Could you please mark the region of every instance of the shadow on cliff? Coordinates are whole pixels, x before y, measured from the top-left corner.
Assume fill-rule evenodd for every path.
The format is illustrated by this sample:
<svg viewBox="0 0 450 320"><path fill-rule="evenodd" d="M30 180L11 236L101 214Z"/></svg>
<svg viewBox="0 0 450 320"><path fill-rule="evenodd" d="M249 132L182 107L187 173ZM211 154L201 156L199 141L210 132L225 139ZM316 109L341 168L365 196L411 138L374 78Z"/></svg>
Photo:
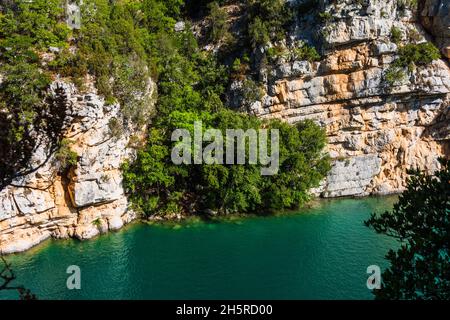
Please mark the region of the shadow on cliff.
<svg viewBox="0 0 450 320"><path fill-rule="evenodd" d="M40 110L33 124L32 128L26 128L20 140L16 141L10 136L13 131L14 125L21 122L20 114L11 114L0 112L0 190L1 190L18 178L23 177L34 172L46 164L51 158L54 152L58 149L62 134L68 106L68 100L64 92L63 88L56 88L54 97L48 96L45 100L45 107ZM39 161L34 161L33 156L39 148L45 149L44 155L40 156Z"/></svg>

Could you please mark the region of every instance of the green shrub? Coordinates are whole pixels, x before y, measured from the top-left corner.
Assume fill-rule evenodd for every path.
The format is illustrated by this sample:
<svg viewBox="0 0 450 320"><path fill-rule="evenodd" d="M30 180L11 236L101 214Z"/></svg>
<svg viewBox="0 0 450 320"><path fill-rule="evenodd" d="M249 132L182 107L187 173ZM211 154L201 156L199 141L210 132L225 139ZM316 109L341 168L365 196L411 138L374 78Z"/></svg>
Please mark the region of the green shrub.
<svg viewBox="0 0 450 320"><path fill-rule="evenodd" d="M397 5L400 12L403 13L406 9L413 10L417 10L418 6L418 0L397 0Z"/></svg>
<svg viewBox="0 0 450 320"><path fill-rule="evenodd" d="M317 51L315 47L309 46L308 44L304 43L300 45L302 46L296 47L293 51L293 59L296 60L306 60L310 62L318 61L322 60L320 55Z"/></svg>
<svg viewBox="0 0 450 320"><path fill-rule="evenodd" d="M267 23L265 23L258 17L257 17L250 23L249 28L249 35L252 47L254 48L265 45L270 41L270 31L268 27Z"/></svg>
<svg viewBox="0 0 450 320"><path fill-rule="evenodd" d="M391 29L391 41L398 45L401 41L402 39L402 31L398 28L394 26Z"/></svg>
<svg viewBox="0 0 450 320"><path fill-rule="evenodd" d="M394 61L385 74L385 80L389 85L393 85L399 82L403 81L406 75L405 69L411 72L417 66L426 65L432 62L432 61L440 58L440 54L439 50L432 43L426 42L428 43L414 44L408 44L398 49L398 58Z"/></svg>
<svg viewBox="0 0 450 320"><path fill-rule="evenodd" d="M71 150L71 147L73 143L69 140L67 139L62 139L59 148L55 154L55 158L59 163L61 168L64 170L72 166L76 166L78 161L78 157L77 153Z"/></svg>
<svg viewBox="0 0 450 320"><path fill-rule="evenodd" d="M392 67L388 68L384 76L385 82L386 80L387 84L391 86L403 81L404 80L406 76L405 71L401 68L393 66L390 66Z"/></svg>
<svg viewBox="0 0 450 320"><path fill-rule="evenodd" d="M332 21L333 19L333 15L332 17L331 13L327 12L320 12L319 14L319 18L323 21L321 22L327 23Z"/></svg>
<svg viewBox="0 0 450 320"><path fill-rule="evenodd" d="M7 2L1 7L2 11L0 15L0 48L3 54L3 59L13 60L22 58L30 54L35 49L42 51L47 51L50 46L62 48L67 46L67 39L71 31L63 21L64 13L63 0L41 0L25 1L21 0L16 2Z"/></svg>
<svg viewBox="0 0 450 320"><path fill-rule="evenodd" d="M117 57L113 63L113 80L111 90L112 96L120 102L122 107L122 111L126 123L129 122L136 124L139 126L143 125L148 120L151 111L149 107L151 104L152 97L146 96L150 76L148 68L144 61L140 60L135 54L127 57Z"/></svg>
<svg viewBox="0 0 450 320"><path fill-rule="evenodd" d="M201 211L205 209L212 209L221 213L250 212L265 210L276 210L295 207L304 204L309 198L308 188L318 185L330 167L329 160L322 152L326 142L324 131L310 121L299 123L296 127L277 121L263 122L255 117L226 110L211 114L207 113L178 112L172 114L171 120L166 126L166 130L152 129L146 149L139 152L137 160L133 165L125 164L124 184L129 190L134 204L147 216L178 212ZM245 130L251 128L258 129L262 127L280 130L280 173L274 176L261 176L259 165L233 165L219 164L185 165L177 166L172 164L170 158L171 143L169 133L176 128L185 128L192 132L193 120L201 120L206 128L219 128L224 134L227 128L237 128ZM174 193L176 199L172 200Z"/></svg>

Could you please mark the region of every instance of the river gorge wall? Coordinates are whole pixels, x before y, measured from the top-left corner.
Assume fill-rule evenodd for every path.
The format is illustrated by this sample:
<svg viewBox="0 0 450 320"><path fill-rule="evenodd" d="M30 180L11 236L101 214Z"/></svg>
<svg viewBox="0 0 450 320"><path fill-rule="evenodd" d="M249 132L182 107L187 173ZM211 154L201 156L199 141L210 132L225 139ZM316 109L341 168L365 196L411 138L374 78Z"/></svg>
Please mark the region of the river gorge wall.
<svg viewBox="0 0 450 320"><path fill-rule="evenodd" d="M250 112L262 118L278 118L293 124L311 118L326 129L329 141L328 150L334 161L332 171L316 193L324 197L380 195L400 192L405 188L408 169L418 168L432 173L439 167L438 158L450 155L449 143L450 133L450 72L448 60L436 60L425 66L418 66L401 81L391 84L385 80L386 73L397 56L399 44L392 41L391 32L393 27L401 32L401 43L434 41L436 34L443 56L449 58L449 6L447 1L425 1L420 4L418 14L408 9L400 10L399 1L351 1L336 1L331 5L326 6L326 13L334 20L321 26L319 30L313 27L314 22L307 18L299 21L291 37L291 43L309 36L307 30L323 34L324 54L320 62L299 61L282 58L274 65L260 69L260 78L264 83L264 97L250 106ZM420 21L426 21L427 29L423 28ZM239 99L235 99L234 106L239 107Z"/></svg>
<svg viewBox="0 0 450 320"><path fill-rule="evenodd" d="M312 119L325 128L329 139L328 151L333 159L333 167L327 179L315 193L324 197L359 196L400 192L404 189L408 169L417 168L431 172L438 168L437 157L450 155L450 128L449 9L447 0L421 1L417 15L410 10L400 13L398 1L376 1L336 1L326 6L326 10L335 20L315 30L310 19L298 19L289 40L292 44L309 36L308 32L322 32L324 43L321 61L313 62L281 59L269 67L261 67L258 74L264 89L263 99L252 103L247 111L263 118L278 118L293 124L304 119ZM23 251L51 237L87 239L109 230L117 230L136 217L127 200L122 184L121 162L134 157L133 143L141 139L145 128L131 128L112 134L111 122L123 122L119 104L108 105L92 86L86 93L80 93L72 83L55 79L48 93L63 102L67 111L63 135L70 144L70 149L77 154L77 164L63 170L58 163L57 155L50 150L45 136L40 137L40 141L30 160L31 173L14 179L11 184L0 191L0 254ZM391 85L385 81L385 74L396 57L398 45L390 40L393 25L400 30L405 44L412 35L417 42L428 40L436 43L442 51L443 58L425 66L419 66L401 82ZM230 101L233 106L240 107L240 99L234 95ZM155 86L152 82L146 94L153 95Z"/></svg>

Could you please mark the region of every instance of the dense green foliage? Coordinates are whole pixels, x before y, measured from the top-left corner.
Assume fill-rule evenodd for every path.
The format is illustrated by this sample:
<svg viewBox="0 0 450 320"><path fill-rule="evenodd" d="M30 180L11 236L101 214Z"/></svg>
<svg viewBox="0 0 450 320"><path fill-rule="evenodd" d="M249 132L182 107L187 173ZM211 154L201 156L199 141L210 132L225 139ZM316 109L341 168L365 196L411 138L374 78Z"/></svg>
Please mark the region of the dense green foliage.
<svg viewBox="0 0 450 320"><path fill-rule="evenodd" d="M227 14L223 8L221 8L218 2L213 2L208 5L210 11L209 18L210 27L209 34L209 41L216 43L222 40L229 41L232 37L228 30L229 26L227 20Z"/></svg>
<svg viewBox="0 0 450 320"><path fill-rule="evenodd" d="M308 190L319 183L329 169L328 157L321 153L326 141L324 132L311 122L300 123L295 127L276 121L264 123L254 117L224 109L216 113L200 112L173 112L164 128L155 128L151 131L147 147L140 152L135 163L125 165L125 184L130 190L131 198L146 215L182 212L189 213L211 209L220 213L249 212L290 208L304 204L309 198ZM225 137L225 129L258 129L262 127L279 129L281 135L280 148L280 173L273 176L261 176L260 165L231 165L221 164L183 165L177 166L172 163L170 157L171 148L170 135L175 129L182 128L192 131L194 120L201 120L205 129L219 129Z"/></svg>
<svg viewBox="0 0 450 320"><path fill-rule="evenodd" d="M426 65L437 59L441 56L438 48L436 48L433 44L429 42L424 43L416 44L411 43L399 48L398 53L398 57L391 65L387 71L385 75L385 79L388 84L392 85L401 80L405 78L406 74L405 69L411 72L418 66Z"/></svg>
<svg viewBox="0 0 450 320"><path fill-rule="evenodd" d="M302 204L308 199L308 189L317 185L329 169L328 157L322 154L322 150L325 145L325 134L320 128L310 122L302 124L295 128L275 121L264 123L252 116L238 113L225 109L223 96L228 83L229 69L217 62L215 57L198 49L195 40L190 32L183 33L165 34L159 46L159 55L164 56L164 60L158 61L158 94L157 109L158 115L155 119L145 148L139 151L136 162L124 164L124 183L136 208L148 216L181 212L188 213L202 212L208 208L221 213L238 212L250 212L266 209L279 209ZM186 129L192 132L194 121L201 120L205 129L212 128L219 129L225 136L225 130L235 128L244 129L270 127L278 128L281 132L281 155L280 174L272 177L262 177L259 165L227 165L223 164L174 165L171 160L171 150L174 145L171 141L171 134L176 129ZM253 99L256 90L254 85L244 85L248 90L248 99ZM238 62L232 69L240 69L242 63Z"/></svg>
<svg viewBox="0 0 450 320"><path fill-rule="evenodd" d="M402 68L408 67L411 71L415 66L421 65L425 65L431 63L432 61L440 58L440 54L439 49L435 47L431 42L425 42L427 43L413 44L408 44L400 48L398 52L399 57L394 61L394 66Z"/></svg>
<svg viewBox="0 0 450 320"><path fill-rule="evenodd" d="M19 155L29 155L34 146L31 129L41 127L58 133L56 120L63 118L65 110L61 110L61 117L52 117L58 104L48 101L46 91L53 76L59 74L74 81L81 91L86 81L86 75L91 75L100 94L104 95L107 103L120 102L125 121L113 118L108 124L112 137L120 136L129 124L152 123L146 146L138 154L136 162L124 164L124 183L135 206L147 215L180 212L190 213L210 209L224 212L247 212L266 209L280 209L303 204L308 198L308 190L317 185L329 169L328 157L321 152L325 144L325 134L319 127L309 121L294 127L276 121L262 122L255 117L228 110L224 104L225 92L230 80L230 74L246 71L251 59L244 55L240 66L227 66L220 63L215 56L200 49L188 23L184 31L174 32L174 26L193 5L189 0L185 9L183 0L132 0L122 1L96 0L84 1L81 6L81 29L69 30L64 21L64 0L38 1L22 1L3 6L0 18L1 71L4 76L1 88L2 145L10 157L21 159ZM217 128L222 131L233 128L243 129L276 128L281 131L280 172L277 176L266 177L261 175L260 165L207 165L175 166L170 159L172 131L179 128L192 129L194 120L202 120L205 128ZM281 0L249 0L246 5L248 32L254 47L284 38L286 27L292 19L292 9ZM208 10L210 25L209 41L220 42L230 36L226 13L221 7L224 1L203 1L200 6ZM63 169L77 164L77 156L71 149L69 141L59 138L55 139L56 157ZM243 97L249 104L261 98L259 84L249 79L243 81ZM149 78L157 79L158 93L155 116L149 109L152 101L143 98L149 84ZM305 46L298 49L298 59L317 60L317 52ZM9 168L12 173L17 171L18 164Z"/></svg>
<svg viewBox="0 0 450 320"><path fill-rule="evenodd" d="M403 242L401 248L396 252L392 250L388 253L387 258L392 265L383 273L382 289L374 291L376 298L381 299L403 300L408 299L436 299L449 300L450 294L450 161L441 159L442 169L433 176L417 171L413 171L406 190L400 197L392 212L386 212L378 216L373 214L366 224L378 232L397 238Z"/></svg>

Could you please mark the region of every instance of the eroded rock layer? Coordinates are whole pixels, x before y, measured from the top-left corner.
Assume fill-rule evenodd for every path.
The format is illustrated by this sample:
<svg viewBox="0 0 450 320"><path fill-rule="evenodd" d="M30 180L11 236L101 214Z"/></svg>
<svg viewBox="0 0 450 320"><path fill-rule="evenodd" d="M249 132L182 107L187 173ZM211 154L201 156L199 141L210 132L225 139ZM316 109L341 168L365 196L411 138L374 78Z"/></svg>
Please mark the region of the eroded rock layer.
<svg viewBox="0 0 450 320"><path fill-rule="evenodd" d="M43 136L29 166L36 168L31 174L15 179L11 185L0 191L0 252L5 253L23 251L50 237L59 238L75 237L81 239L91 238L102 232L118 229L136 217L130 208L122 186L122 175L120 169L122 162L134 155L134 149L129 147L130 139L141 132L134 130L122 130L119 135L113 136L110 123L121 123L123 119L119 105L106 105L104 100L93 91L87 94L79 94L73 85L58 81L51 86L51 95L59 95L58 100L64 102L67 113L65 121L64 136L71 151L77 154L77 163L66 169L61 167L58 154L49 150L49 145Z"/></svg>
<svg viewBox="0 0 450 320"><path fill-rule="evenodd" d="M260 76L265 82L265 95L261 101L252 104L250 111L263 118L280 118L292 123L307 119L313 119L325 127L329 138L328 150L335 161L330 175L318 192L326 197L353 196L399 192L405 188L408 169L418 168L432 172L438 168L438 156L449 156L450 120L449 104L450 81L450 70L445 60L436 60L429 65L418 66L401 81L391 84L386 81L385 74L397 56L398 45L391 41L391 31L393 27L401 31L403 45L412 41L420 43L431 38L414 17L414 12L407 10L399 11L398 1L374 1L367 3L355 1L338 1L327 7L327 11L334 20L322 27L326 48L324 57L320 62L294 61L281 58L275 67L262 70ZM302 23L309 23L300 21L294 37L301 38ZM436 16L431 26L443 20ZM442 11L436 9L429 14L437 14Z"/></svg>

